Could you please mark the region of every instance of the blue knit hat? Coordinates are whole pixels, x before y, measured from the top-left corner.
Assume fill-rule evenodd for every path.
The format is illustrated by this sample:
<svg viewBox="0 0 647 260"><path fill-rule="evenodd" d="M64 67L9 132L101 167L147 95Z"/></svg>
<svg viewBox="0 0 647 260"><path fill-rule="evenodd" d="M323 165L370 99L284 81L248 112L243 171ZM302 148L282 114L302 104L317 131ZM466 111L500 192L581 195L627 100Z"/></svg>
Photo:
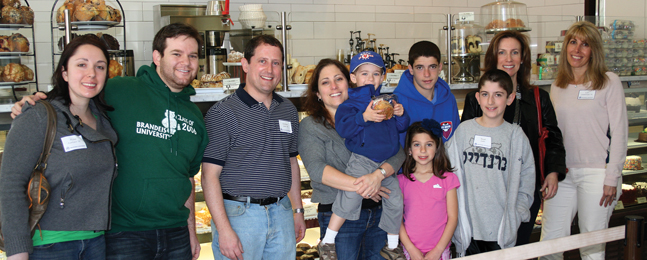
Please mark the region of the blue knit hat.
<svg viewBox="0 0 647 260"><path fill-rule="evenodd" d="M362 65L367 64L372 64L382 69L382 73L384 74L386 70L384 62L382 58L379 54L376 53L371 51L364 51L352 57L350 64L350 73L353 73L356 69Z"/></svg>

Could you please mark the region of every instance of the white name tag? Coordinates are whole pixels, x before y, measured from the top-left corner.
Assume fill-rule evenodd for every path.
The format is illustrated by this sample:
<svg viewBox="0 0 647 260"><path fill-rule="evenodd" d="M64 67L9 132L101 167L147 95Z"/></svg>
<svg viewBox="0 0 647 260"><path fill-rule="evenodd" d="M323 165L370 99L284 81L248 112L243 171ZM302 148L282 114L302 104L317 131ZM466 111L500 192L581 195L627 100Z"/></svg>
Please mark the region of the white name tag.
<svg viewBox="0 0 647 260"><path fill-rule="evenodd" d="M291 124L289 121L283 120L279 120L279 123L280 131L286 133L292 133L292 129Z"/></svg>
<svg viewBox="0 0 647 260"><path fill-rule="evenodd" d="M68 152L81 149L87 149L87 147L84 141L83 140L82 136L78 135L69 135L71 136L66 136L61 138L61 139L64 149L65 152Z"/></svg>
<svg viewBox="0 0 647 260"><path fill-rule="evenodd" d="M594 90L580 90L579 92L578 99L581 100L593 100L595 97L596 91Z"/></svg>
<svg viewBox="0 0 647 260"><path fill-rule="evenodd" d="M487 136L485 136L475 135L473 145L476 147L483 147L489 149L491 148L491 137Z"/></svg>

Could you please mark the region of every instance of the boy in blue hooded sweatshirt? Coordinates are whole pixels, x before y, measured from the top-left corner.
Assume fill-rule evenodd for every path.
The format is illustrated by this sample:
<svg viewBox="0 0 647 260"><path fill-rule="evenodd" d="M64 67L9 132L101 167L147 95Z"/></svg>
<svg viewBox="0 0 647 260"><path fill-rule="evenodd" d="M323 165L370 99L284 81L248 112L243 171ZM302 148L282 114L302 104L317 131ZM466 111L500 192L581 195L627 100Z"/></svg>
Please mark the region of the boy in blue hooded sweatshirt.
<svg viewBox="0 0 647 260"><path fill-rule="evenodd" d="M402 195L396 175L386 176L386 171L380 167L384 161L397 153L401 147L399 141L399 134L406 132L410 119L400 103L394 102L393 118L386 118L382 110L376 110L372 108L372 98L380 95L381 85L384 79L385 67L381 56L375 52L365 51L353 57L351 61L351 81L359 87L348 90L349 98L336 109L335 120L336 130L345 141L346 146L352 153L345 174L358 178L378 170L382 173L379 177L382 186L390 190L389 198L382 199L383 207L379 227L388 233L387 238L387 244L379 253L387 259L405 259L402 249L398 245L399 234L402 218ZM353 220L359 219L362 201L363 197L355 192L345 191L340 191L332 207L333 214L323 239L320 245L321 259L327 259L334 254L335 258L334 241L336 235L346 219ZM378 190L369 190L365 198L371 198L371 194L377 194Z"/></svg>
<svg viewBox="0 0 647 260"><path fill-rule="evenodd" d="M443 131L443 142L447 142L451 137L460 122L456 100L450 89L449 85L443 80L438 77L442 70L441 57L440 51L436 44L428 41L421 41L413 44L409 51L408 69L402 75L398 84L394 92L398 97L398 101L402 104L410 117L411 122L421 121L424 119L431 118L439 122ZM400 133L400 142L404 144L406 133Z"/></svg>

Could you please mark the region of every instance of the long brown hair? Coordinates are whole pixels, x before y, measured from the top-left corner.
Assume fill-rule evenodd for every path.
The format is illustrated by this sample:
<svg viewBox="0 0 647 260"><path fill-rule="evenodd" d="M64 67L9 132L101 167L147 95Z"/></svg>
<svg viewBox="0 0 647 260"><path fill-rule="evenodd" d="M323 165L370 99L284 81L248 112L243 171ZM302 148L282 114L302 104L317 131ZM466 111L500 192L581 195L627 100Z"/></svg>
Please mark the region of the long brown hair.
<svg viewBox="0 0 647 260"><path fill-rule="evenodd" d="M519 70L517 73L517 84L526 90L531 89L530 80L532 62L531 59L531 54L528 37L520 32L507 30L509 31L504 31L497 34L492 39L486 52L483 71L489 71L497 69L498 57L498 50L501 40L508 38L512 38L518 41L521 46L521 62Z"/></svg>
<svg viewBox="0 0 647 260"><path fill-rule="evenodd" d="M349 71L344 64L336 60L330 59L322 59L315 68L307 90L302 97L303 107L302 105L303 110L317 122L329 128L335 128L334 120L326 108L322 101L320 101L317 95L319 92L319 80L321 71L328 66L336 66L342 73L347 80L349 87L351 87Z"/></svg>
<svg viewBox="0 0 647 260"><path fill-rule="evenodd" d="M606 73L608 70L604 60L604 54L601 35L597 28L590 22L585 21L573 23L566 33L563 44L563 48L567 49L570 42L573 38L578 38L587 43L591 50L591 54L584 77L585 82L591 82L590 88L594 90L599 90L603 88L608 79ZM558 67L558 71L555 82L556 87L565 88L569 85L568 84L574 81L574 75L571 67L568 62L566 53L560 56L560 63Z"/></svg>
<svg viewBox="0 0 647 260"><path fill-rule="evenodd" d="M448 157L441 137L434 134L428 129L422 125L422 122L415 122L408 128L405 140L404 150L408 154L403 166L403 173L409 180L413 181L412 175L416 169L416 162L410 153L412 140L415 135L421 133L428 134L433 139L436 144L436 148L435 155L432 161L433 174L441 179L444 179L444 172L454 172ZM438 126L440 130L440 125L435 121L434 121Z"/></svg>

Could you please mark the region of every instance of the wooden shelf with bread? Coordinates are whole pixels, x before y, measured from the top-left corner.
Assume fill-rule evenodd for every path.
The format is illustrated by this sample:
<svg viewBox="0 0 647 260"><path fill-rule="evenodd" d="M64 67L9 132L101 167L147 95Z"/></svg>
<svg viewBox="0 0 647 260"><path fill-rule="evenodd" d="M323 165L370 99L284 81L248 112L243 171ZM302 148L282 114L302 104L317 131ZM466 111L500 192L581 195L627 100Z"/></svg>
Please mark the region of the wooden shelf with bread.
<svg viewBox="0 0 647 260"><path fill-rule="evenodd" d="M64 48L65 42L65 35L66 29L71 30L69 41L78 36L89 33L97 35L106 46L109 51L110 56L109 73L109 78L117 76L135 76L129 75L127 62L134 62L131 60L123 58L128 56L129 51L125 50L126 44L126 17L121 3L117 0L66 0L62 1L56 0L52 7L50 20L51 28L52 56L52 71L54 71L58 60L57 56L60 56ZM65 10L69 10L70 28L66 28L65 17ZM132 63L131 67L135 67Z"/></svg>
<svg viewBox="0 0 647 260"><path fill-rule="evenodd" d="M36 51L33 47L34 39L34 13L27 0L4 0L0 5L1 10L0 17L0 104L12 103L21 98L22 94L30 93L38 90L36 75L35 71L37 68L35 61Z"/></svg>

